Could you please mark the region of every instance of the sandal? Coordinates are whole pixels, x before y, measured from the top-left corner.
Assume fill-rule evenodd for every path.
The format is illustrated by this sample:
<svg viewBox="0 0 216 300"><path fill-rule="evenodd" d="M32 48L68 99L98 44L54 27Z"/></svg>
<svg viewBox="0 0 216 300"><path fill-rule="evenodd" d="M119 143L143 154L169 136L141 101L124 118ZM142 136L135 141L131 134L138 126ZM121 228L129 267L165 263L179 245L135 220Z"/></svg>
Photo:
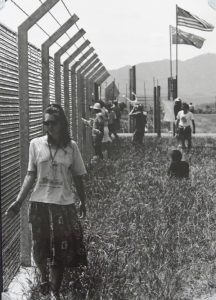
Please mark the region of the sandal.
<svg viewBox="0 0 216 300"><path fill-rule="evenodd" d="M45 296L49 294L49 282L43 282L41 283L40 284L40 290L41 294Z"/></svg>

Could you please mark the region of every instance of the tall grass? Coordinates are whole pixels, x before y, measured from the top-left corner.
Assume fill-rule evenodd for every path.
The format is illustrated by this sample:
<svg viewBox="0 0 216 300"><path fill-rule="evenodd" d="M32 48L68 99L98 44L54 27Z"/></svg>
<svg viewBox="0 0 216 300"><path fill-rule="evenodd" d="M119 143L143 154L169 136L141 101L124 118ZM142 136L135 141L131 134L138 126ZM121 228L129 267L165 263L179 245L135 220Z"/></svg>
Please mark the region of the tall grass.
<svg viewBox="0 0 216 300"><path fill-rule="evenodd" d="M169 179L166 174L169 164L169 153L175 142L171 139L160 139L147 137L143 146L134 149L129 140L121 141L113 145L112 159L89 167L86 182L86 187L88 203L88 218L83 222L89 265L85 270L68 271L64 279L62 290L62 299L166 299L193 299L204 293L209 293L214 283L216 250L215 245L216 220L215 213L215 180L216 176L215 163L215 154L216 140L199 139L194 143L194 147L186 157L190 164L193 181Z"/></svg>

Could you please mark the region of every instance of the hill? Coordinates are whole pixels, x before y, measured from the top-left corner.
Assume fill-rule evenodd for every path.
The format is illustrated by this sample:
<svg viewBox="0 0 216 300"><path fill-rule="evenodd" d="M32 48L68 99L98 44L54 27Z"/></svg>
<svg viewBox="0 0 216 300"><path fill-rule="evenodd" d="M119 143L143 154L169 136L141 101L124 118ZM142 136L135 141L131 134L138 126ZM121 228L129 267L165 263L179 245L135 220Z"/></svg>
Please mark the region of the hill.
<svg viewBox="0 0 216 300"><path fill-rule="evenodd" d="M216 54L209 54L211 53L202 55L183 61L179 61L178 66L179 94L177 94L188 102L192 102L195 104L216 102ZM161 86L161 94L163 98L167 98L167 79L170 75L170 61L166 59L160 61L139 63L136 66L137 93L140 97L144 95L144 89L146 92L146 96L151 98L153 91L154 81ZM121 94L126 94L126 89L128 93L129 85L129 70L131 66L128 65L115 70L109 70L110 75L115 78L116 83L118 86ZM175 61L173 61L173 74L175 74Z"/></svg>

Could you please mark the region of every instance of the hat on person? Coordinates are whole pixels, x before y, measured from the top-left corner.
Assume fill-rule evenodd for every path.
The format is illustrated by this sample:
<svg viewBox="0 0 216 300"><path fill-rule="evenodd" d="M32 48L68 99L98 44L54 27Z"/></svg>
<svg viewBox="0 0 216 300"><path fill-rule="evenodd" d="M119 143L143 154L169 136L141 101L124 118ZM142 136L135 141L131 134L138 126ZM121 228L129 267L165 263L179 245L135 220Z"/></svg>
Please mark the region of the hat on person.
<svg viewBox="0 0 216 300"><path fill-rule="evenodd" d="M181 98L178 97L174 99L175 102L180 101L181 101Z"/></svg>
<svg viewBox="0 0 216 300"><path fill-rule="evenodd" d="M96 110L101 110L101 104L99 103L94 103L94 105L92 106L89 107Z"/></svg>

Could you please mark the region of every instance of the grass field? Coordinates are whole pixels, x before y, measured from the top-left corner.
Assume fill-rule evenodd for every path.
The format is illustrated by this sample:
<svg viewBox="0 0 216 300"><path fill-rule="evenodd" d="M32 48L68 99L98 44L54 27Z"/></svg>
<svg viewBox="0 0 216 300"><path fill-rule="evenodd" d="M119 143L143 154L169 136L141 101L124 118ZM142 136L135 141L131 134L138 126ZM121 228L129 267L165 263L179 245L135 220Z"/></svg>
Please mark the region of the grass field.
<svg viewBox="0 0 216 300"><path fill-rule="evenodd" d="M191 300L204 294L207 295L214 291L213 286L216 282L216 234L215 197L215 181L216 175L215 162L216 140L200 138L194 140L194 147L186 157L190 164L190 169L192 180L188 181L170 180L166 174L169 164L169 151L175 146L176 140L166 138L160 139L149 137L145 141L145 145L135 149L130 140L123 140L113 145L112 159L88 167L88 175L86 179L86 187L88 203L88 215L83 224L85 235L85 241L88 252L89 267L83 272L79 271L68 272L65 277L62 289L62 299L73 300L78 299L148 300L152 299L165 300ZM37 284L33 287L34 293L29 299L48 299L38 294Z"/></svg>
<svg viewBox="0 0 216 300"><path fill-rule="evenodd" d="M196 127L196 132L199 133L216 133L216 114L194 114Z"/></svg>
<svg viewBox="0 0 216 300"><path fill-rule="evenodd" d="M216 133L216 114L194 114L195 119L196 131L198 133ZM122 128L125 128L121 131L123 132L127 132L128 131L127 126L128 122L127 120L127 116L124 116L124 120L123 117L121 121L122 125ZM153 132L153 120L151 116L149 114L148 119L148 126L149 132ZM165 127L166 128L170 128L170 123L166 123L166 124L162 121L161 125L162 127L162 132L166 132L168 130L166 129L164 131L164 125Z"/></svg>

